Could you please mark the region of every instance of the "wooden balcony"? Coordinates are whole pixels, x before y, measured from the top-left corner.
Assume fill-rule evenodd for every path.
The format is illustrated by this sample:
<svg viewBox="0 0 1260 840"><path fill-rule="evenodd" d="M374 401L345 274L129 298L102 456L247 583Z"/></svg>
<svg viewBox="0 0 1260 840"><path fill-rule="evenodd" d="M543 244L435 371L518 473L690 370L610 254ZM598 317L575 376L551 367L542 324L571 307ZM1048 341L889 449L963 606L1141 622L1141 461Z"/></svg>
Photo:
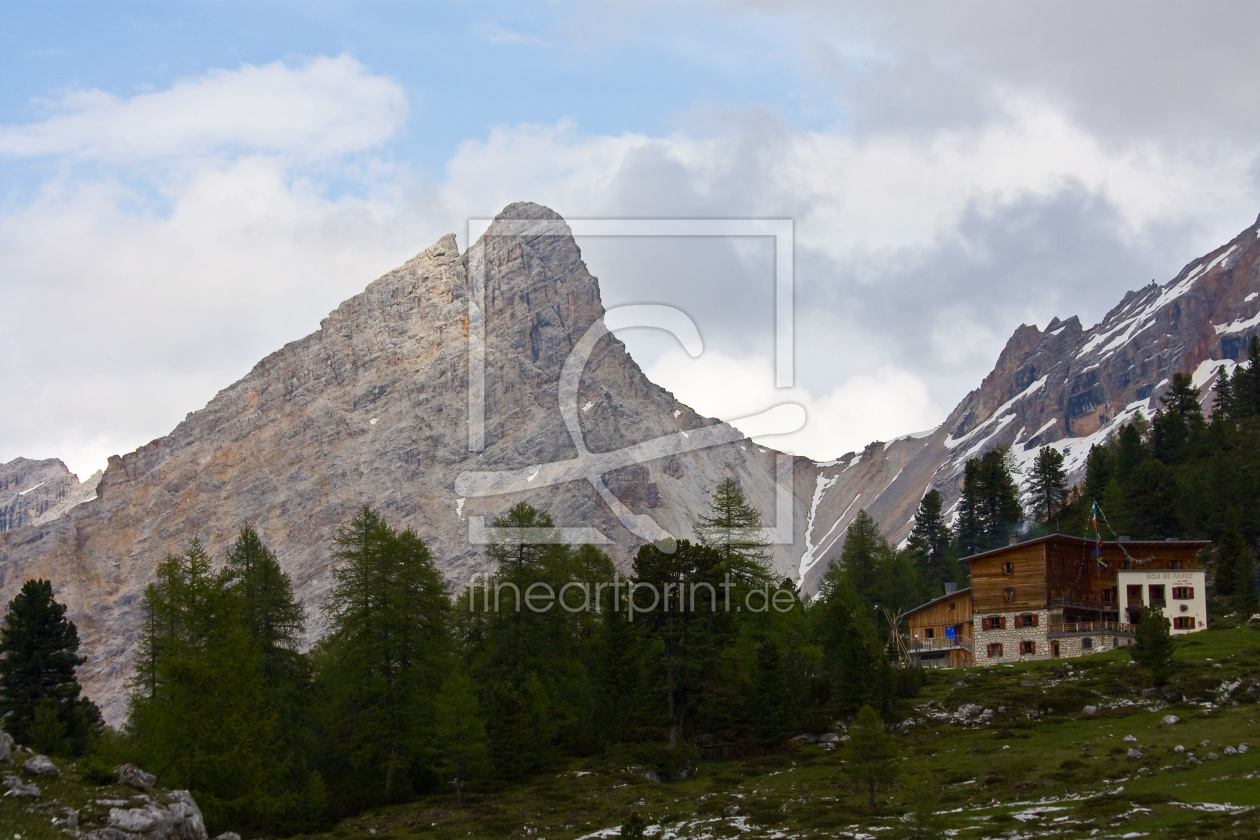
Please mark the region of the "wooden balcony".
<svg viewBox="0 0 1260 840"><path fill-rule="evenodd" d="M1097 600L1093 600L1069 597L1053 597L1048 600L1048 609L1071 609L1089 612L1115 612L1118 608L1118 604L1108 601L1104 602Z"/></svg>
<svg viewBox="0 0 1260 840"><path fill-rule="evenodd" d="M1099 634L1105 633L1128 636L1133 636L1133 624L1109 621L1098 622L1094 621L1082 621L1057 624L1048 624L1047 629L1048 637L1074 635Z"/></svg>
<svg viewBox="0 0 1260 840"><path fill-rule="evenodd" d="M907 643L907 648L910 653L915 653L959 649L973 651L973 646L970 638L960 637L956 639L940 638L914 640Z"/></svg>

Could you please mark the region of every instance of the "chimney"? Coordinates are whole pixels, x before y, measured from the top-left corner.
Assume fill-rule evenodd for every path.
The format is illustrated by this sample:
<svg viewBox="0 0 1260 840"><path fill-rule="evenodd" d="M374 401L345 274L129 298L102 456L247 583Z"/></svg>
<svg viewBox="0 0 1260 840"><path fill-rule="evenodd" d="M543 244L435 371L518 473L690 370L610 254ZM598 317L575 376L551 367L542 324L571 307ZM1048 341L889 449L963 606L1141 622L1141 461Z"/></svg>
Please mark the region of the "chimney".
<svg viewBox="0 0 1260 840"><path fill-rule="evenodd" d="M1012 530L1008 532L1008 545L1017 545L1019 542L1019 537L1017 531Z"/></svg>
<svg viewBox="0 0 1260 840"><path fill-rule="evenodd" d="M952 595L956 593L958 588L957 583L953 582L945 582L944 585L945 595Z"/></svg>

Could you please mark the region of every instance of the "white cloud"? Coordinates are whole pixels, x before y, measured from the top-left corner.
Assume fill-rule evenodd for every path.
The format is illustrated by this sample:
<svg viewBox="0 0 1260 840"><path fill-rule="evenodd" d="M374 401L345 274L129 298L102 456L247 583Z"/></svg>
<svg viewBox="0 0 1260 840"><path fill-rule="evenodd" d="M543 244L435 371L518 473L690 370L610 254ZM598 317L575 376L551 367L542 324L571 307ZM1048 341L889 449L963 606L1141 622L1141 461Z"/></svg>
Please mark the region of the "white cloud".
<svg viewBox="0 0 1260 840"><path fill-rule="evenodd" d="M581 245L610 300L681 305L697 320L709 348L699 361L627 335L628 345L652 377L705 414L730 418L756 413L785 400L804 404L810 418L804 431L766 442L823 459L941 421L946 410L988 371L1011 329L1020 322L1076 313L1080 301L1059 312L1058 285L992 268L1008 295L1000 298L966 272L990 259L966 233L968 223L996 228L1010 207L1075 191L1106 207L1106 248L1143 250L1164 231L1189 221L1196 240L1175 243L1183 262L1230 236L1254 213L1256 151L1228 148L1208 158L1145 141L1103 142L1047 102L1010 93L1003 107L968 128L901 129L853 135L842 127L804 132L758 118L716 137L583 134L574 124L503 126L458 147L438 184L426 185L369 157L400 125L407 108L399 86L342 56L221 71L128 99L95 92L66 98L45 122L0 128L0 154L101 161L91 180L65 168L32 201L0 215L0 259L4 263L0 345L8 410L0 418L0 461L19 455L60 455L83 476L104 464L104 457L165 433L267 353L313 330L324 313L447 231L464 232L464 222L523 199L546 203L567 217L787 217L797 220L797 389L771 389L769 306L761 251L737 242L684 263L658 262L595 240ZM1079 280L1108 305L1147 276ZM358 194L330 197L321 178L349 179ZM951 277L937 271L946 246L957 252ZM361 170L342 166L343 156L369 153Z"/></svg>
<svg viewBox="0 0 1260 840"><path fill-rule="evenodd" d="M912 373L887 364L848 376L833 388L818 395L804 387L781 389L774 388L774 371L768 357L735 358L710 349L693 359L679 348L664 352L644 370L650 379L668 389L703 415L735 420L736 427L742 428L737 418L752 416L784 403L795 403L804 407L807 417L805 427L794 433L760 437L757 441L781 450L822 460L835 458L847 451L859 450L872 441L934 426L940 422L942 410L933 402L924 383Z"/></svg>
<svg viewBox="0 0 1260 840"><path fill-rule="evenodd" d="M285 153L315 159L371 148L388 139L407 115L405 96L399 84L373 73L353 58L346 56L312 58L292 66L281 61L259 66L246 64L235 70L214 70L201 77L177 82L166 90L123 98L97 90L73 91L54 103L52 116L33 124L0 127L0 154L19 156L47 155L100 158L122 161L205 154L240 148Z"/></svg>

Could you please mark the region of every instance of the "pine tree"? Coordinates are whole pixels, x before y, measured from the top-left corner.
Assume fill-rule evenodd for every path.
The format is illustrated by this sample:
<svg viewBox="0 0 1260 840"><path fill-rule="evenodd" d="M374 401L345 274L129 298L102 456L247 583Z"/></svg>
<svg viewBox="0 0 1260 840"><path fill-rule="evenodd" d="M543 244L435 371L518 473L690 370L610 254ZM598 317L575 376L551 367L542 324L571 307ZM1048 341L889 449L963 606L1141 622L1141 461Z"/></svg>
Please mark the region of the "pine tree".
<svg viewBox="0 0 1260 840"><path fill-rule="evenodd" d="M1213 387L1214 397L1212 416L1215 423L1230 419L1234 419L1236 410L1235 406L1234 391L1230 375L1226 367L1223 365L1218 368L1216 381Z"/></svg>
<svg viewBox="0 0 1260 840"><path fill-rule="evenodd" d="M906 545L916 554L916 561L922 578L935 586L952 579L956 571L956 563L950 563L950 548L951 536L942 513L942 500L939 491L931 488L922 498L915 515L914 524Z"/></svg>
<svg viewBox="0 0 1260 840"><path fill-rule="evenodd" d="M739 486L733 479L727 478L721 482L712 495L709 512L699 517L695 530L698 542L717 550L726 564L736 573L745 576L762 577L770 561L770 547L767 542L760 513L746 499Z"/></svg>
<svg viewBox="0 0 1260 840"><path fill-rule="evenodd" d="M1064 466L1064 457L1062 453L1050 446L1044 446L1039 450L1029 477L1029 487L1035 501L1035 512L1039 519L1047 524L1052 530L1056 529L1055 522L1064 505L1067 495L1067 478Z"/></svg>
<svg viewBox="0 0 1260 840"><path fill-rule="evenodd" d="M980 462L975 459L968 459L964 469L963 483L957 508L958 512L955 525L955 540L960 556L967 557L982 551L986 541L986 530L982 507L982 492Z"/></svg>
<svg viewBox="0 0 1260 840"><path fill-rule="evenodd" d="M84 754L91 735L102 723L96 706L82 696L75 669L86 660L77 654L79 643L76 626L65 617L66 608L54 599L51 582L42 579L26 581L18 595L10 601L0 631L0 717L6 729L21 743L33 744L42 751L70 755Z"/></svg>
<svg viewBox="0 0 1260 840"><path fill-rule="evenodd" d="M878 523L864 509L860 509L847 528L840 559L844 575L851 581L856 592L862 597L868 599L875 595L880 582L879 570L881 549L886 547L886 541L880 532Z"/></svg>
<svg viewBox="0 0 1260 840"><path fill-rule="evenodd" d="M1169 623L1160 609L1147 607L1143 609L1134 632L1135 640L1130 649L1133 660L1149 672L1155 685L1162 685L1172 673L1174 644L1169 629Z"/></svg>
<svg viewBox="0 0 1260 840"><path fill-rule="evenodd" d="M1238 418L1250 417L1260 414L1260 336L1252 336L1248 346L1248 356L1245 368L1241 366L1235 370L1233 385Z"/></svg>
<svg viewBox="0 0 1260 840"><path fill-rule="evenodd" d="M995 547L1005 543L1008 531L1016 527L1024 517L1019 500L1019 493L1008 463L1009 451L1008 447L998 447L984 454L980 460L982 515L988 547Z"/></svg>
<svg viewBox="0 0 1260 840"><path fill-rule="evenodd" d="M862 706L849 729L849 740L844 748L845 772L855 782L868 788L868 806L873 812L876 806L875 797L876 787L890 785L898 774L898 753L895 741L885 730L880 714L869 706Z"/></svg>
<svg viewBox="0 0 1260 840"><path fill-rule="evenodd" d="M442 778L448 779L455 789L457 803L462 804L464 787L468 782L477 780L487 775L490 766L485 725L480 714L478 699L471 680L463 673L454 673L445 679L435 702L434 740L437 757L437 771Z"/></svg>
<svg viewBox="0 0 1260 840"><path fill-rule="evenodd" d="M839 564L833 561L823 579L818 597L810 609L810 618L816 628L815 636L823 652L823 668L832 707L840 713L853 713L865 704L886 710L890 708L895 692L894 677L888 655L875 624L875 616L872 605L858 594L852 581Z"/></svg>
<svg viewBox="0 0 1260 840"><path fill-rule="evenodd" d="M1086 474L1083 493L1085 500L1100 500L1108 484L1114 476L1114 460L1111 446L1094 444L1088 454L1086 464Z"/></svg>
<svg viewBox="0 0 1260 840"><path fill-rule="evenodd" d="M1123 485L1135 469L1149 456L1143 438L1148 425L1140 414L1131 421L1122 425L1117 437L1114 477Z"/></svg>

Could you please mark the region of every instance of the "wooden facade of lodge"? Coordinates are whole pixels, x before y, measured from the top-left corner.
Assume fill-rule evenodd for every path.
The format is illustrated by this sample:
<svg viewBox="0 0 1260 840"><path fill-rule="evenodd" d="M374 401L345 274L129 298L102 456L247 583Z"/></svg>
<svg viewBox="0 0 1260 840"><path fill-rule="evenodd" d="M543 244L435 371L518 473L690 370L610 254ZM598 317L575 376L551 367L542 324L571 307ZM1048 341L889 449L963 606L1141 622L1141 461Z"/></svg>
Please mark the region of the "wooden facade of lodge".
<svg viewBox="0 0 1260 840"><path fill-rule="evenodd" d="M1094 559L1094 540L1056 534L977 554L963 560L970 570L971 587L946 594L901 615L909 627L905 640L908 657L924 667L961 667L1080 656L1129 644L1133 637L1133 623L1142 605L1162 608L1177 634L1206 629L1204 574L1198 563L1199 552L1210 543L1202 541L1131 541L1103 542L1102 553L1105 569Z"/></svg>

